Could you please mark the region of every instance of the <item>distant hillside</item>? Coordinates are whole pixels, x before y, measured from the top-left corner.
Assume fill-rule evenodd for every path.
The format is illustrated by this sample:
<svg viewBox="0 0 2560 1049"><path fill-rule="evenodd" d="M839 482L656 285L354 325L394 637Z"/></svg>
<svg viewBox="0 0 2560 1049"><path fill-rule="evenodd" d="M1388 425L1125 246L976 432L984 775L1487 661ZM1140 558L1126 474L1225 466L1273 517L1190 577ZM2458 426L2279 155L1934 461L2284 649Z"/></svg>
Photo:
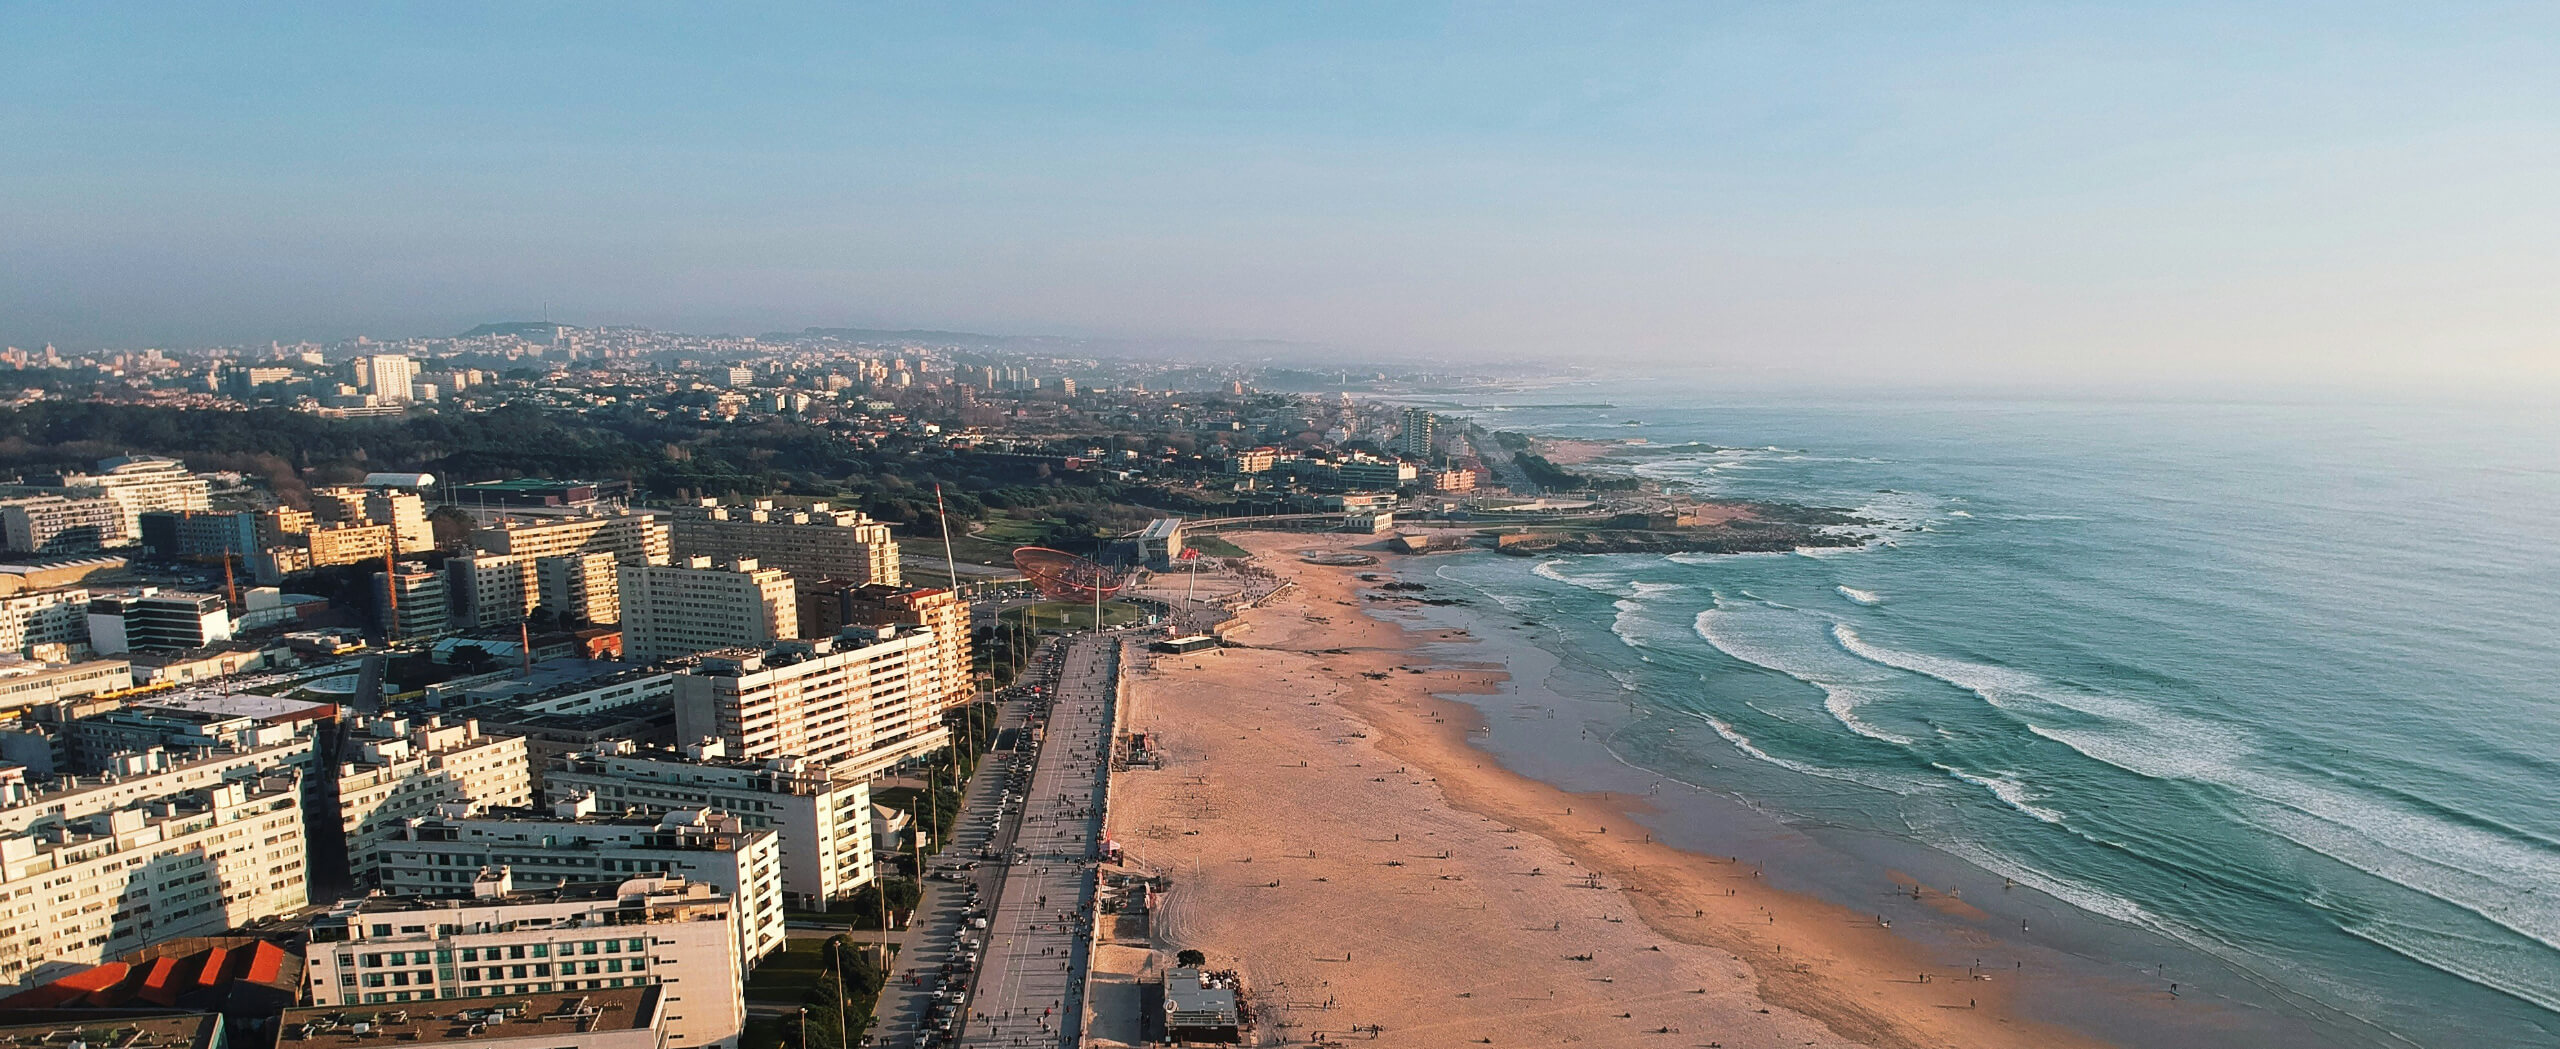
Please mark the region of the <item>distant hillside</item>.
<svg viewBox="0 0 2560 1049"><path fill-rule="evenodd" d="M516 321L483 324L459 335L458 338L476 338L502 335L551 337L562 326L559 322L541 321Z"/></svg>

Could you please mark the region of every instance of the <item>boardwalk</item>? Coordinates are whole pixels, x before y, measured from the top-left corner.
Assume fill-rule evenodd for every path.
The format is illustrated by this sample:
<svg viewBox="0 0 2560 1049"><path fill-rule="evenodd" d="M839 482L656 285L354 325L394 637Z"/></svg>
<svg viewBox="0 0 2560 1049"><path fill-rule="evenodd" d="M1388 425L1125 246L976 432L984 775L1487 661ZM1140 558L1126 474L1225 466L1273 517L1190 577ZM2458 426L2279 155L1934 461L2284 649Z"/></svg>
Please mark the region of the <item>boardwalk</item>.
<svg viewBox="0 0 2560 1049"><path fill-rule="evenodd" d="M1120 658L1118 635L1082 636L1067 642L1058 662L1042 738L1003 875L961 1045L993 1047L1072 1047L1078 1044L1102 819Z"/></svg>

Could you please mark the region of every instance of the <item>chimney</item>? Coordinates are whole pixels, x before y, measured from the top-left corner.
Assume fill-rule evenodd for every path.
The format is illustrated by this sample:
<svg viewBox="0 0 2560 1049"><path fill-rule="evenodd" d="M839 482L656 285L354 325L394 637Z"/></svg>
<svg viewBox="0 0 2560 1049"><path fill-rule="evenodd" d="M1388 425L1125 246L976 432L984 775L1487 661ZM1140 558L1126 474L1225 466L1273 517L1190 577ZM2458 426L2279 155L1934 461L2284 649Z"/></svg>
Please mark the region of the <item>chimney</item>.
<svg viewBox="0 0 2560 1049"><path fill-rule="evenodd" d="M511 867L504 865L481 868L475 878L473 886L473 897L480 899L495 899L511 894L513 890Z"/></svg>

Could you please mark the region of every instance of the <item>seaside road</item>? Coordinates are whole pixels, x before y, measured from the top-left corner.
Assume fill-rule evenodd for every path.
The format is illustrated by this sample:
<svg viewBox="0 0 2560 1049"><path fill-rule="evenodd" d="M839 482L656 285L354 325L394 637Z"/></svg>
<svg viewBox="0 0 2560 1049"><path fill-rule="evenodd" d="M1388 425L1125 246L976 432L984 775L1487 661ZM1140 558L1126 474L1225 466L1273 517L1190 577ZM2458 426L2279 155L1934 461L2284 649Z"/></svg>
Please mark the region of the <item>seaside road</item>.
<svg viewBox="0 0 2560 1049"><path fill-rule="evenodd" d="M961 1045L976 1047L1075 1047L1079 1042L1102 819L1120 662L1119 634L1078 636L1066 644L1058 662L1041 741L988 938Z"/></svg>

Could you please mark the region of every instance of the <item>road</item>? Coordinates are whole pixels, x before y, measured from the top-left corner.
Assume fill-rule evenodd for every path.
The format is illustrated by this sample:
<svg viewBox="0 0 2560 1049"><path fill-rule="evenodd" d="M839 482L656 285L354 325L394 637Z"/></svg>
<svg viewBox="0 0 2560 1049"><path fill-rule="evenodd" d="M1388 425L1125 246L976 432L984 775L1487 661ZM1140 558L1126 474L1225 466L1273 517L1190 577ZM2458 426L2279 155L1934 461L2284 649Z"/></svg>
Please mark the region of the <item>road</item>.
<svg viewBox="0 0 2560 1049"><path fill-rule="evenodd" d="M1120 634L1102 632L1069 639L1051 665L1053 682L1024 806L1014 833L961 1045L993 1047L1073 1047L1078 1045L1103 811L1116 703Z"/></svg>

